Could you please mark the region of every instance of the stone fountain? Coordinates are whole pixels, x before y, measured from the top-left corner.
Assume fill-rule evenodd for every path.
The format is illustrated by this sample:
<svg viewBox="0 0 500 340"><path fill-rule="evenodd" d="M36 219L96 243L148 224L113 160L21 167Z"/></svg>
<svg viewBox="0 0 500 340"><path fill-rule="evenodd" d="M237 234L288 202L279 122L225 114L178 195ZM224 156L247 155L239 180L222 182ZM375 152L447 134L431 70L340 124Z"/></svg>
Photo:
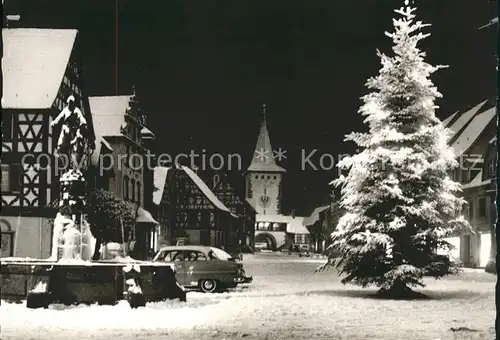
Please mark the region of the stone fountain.
<svg viewBox="0 0 500 340"><path fill-rule="evenodd" d="M129 257L111 260L91 261L94 251L95 241L86 218L86 199L87 195L86 180L84 174L87 170L91 152L86 120L76 105L74 96L70 96L65 107L50 125L54 126L62 124L56 151L59 158L64 158L68 167L60 177L60 194L59 211L55 217L53 230L51 258L40 260L11 258L2 260L0 266L1 298L9 300L27 300L27 307L32 308L48 307L51 303L75 304L82 303L116 304L120 299L127 299L133 308L145 305L146 301L158 301L177 298L186 301L186 293L175 280L175 270L169 264L135 260Z"/></svg>

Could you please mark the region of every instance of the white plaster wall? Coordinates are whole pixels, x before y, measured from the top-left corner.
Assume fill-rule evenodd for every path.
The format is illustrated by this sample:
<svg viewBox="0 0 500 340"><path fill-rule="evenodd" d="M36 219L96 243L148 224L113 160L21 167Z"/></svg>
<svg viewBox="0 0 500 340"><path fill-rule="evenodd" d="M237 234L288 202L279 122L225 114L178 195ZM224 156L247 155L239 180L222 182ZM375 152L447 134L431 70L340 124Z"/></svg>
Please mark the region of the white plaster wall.
<svg viewBox="0 0 500 340"><path fill-rule="evenodd" d="M12 216L0 216L0 219L7 221L10 225L14 234L14 253L14 257L25 257L41 259L50 258L52 231L52 226L49 224L47 219L38 217L22 217L20 218Z"/></svg>
<svg viewBox="0 0 500 340"><path fill-rule="evenodd" d="M247 197L247 201L252 205L258 214L279 214L279 204L280 194L279 189L282 178L281 174L252 173L248 175L248 182L251 188L252 194L251 198ZM260 203L260 196L269 196L269 204L267 207L263 207Z"/></svg>

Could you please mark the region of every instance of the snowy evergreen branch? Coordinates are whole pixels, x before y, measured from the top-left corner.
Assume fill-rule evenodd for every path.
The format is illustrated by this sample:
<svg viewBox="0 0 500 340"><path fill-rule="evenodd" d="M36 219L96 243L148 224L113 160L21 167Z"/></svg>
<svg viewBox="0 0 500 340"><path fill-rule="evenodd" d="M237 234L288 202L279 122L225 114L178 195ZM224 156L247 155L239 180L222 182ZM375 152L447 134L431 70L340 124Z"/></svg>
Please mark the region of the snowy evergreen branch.
<svg viewBox="0 0 500 340"><path fill-rule="evenodd" d="M354 142L361 151L357 154L343 159L338 165L348 175L339 177L334 183L342 188L341 206L346 212L340 219L337 229L332 235L332 249L341 255L337 258L331 258L328 263L317 269L322 270L333 264L345 275L343 282L366 286L372 284L379 286L383 292L398 290L401 294L409 292L411 286L423 286L422 278L426 275L438 277L457 272L457 266L445 255L439 254L440 250L452 247L445 239L457 230L470 229L470 225L460 214L465 201L459 197L460 185L449 178L448 173L458 165L452 149L448 144L449 133L435 115L435 99L443 97L429 78L433 73L447 66L433 66L425 62L425 53L418 48L418 43L431 35L422 33L422 29L431 26L415 20L415 7L406 6L394 11L400 16L393 20L394 32L385 34L393 40L393 57L377 51L382 67L377 76L369 79L366 85L372 92L362 97L364 103L359 110L369 128L369 133L352 133L346 136L346 141Z"/></svg>

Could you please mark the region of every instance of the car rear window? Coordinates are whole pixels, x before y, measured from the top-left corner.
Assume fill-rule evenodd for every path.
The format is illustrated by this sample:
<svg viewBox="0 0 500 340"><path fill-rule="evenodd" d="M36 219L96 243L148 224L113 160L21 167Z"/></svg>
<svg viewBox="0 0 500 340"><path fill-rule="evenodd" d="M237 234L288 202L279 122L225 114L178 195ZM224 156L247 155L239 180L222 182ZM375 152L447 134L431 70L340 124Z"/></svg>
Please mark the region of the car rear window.
<svg viewBox="0 0 500 340"><path fill-rule="evenodd" d="M210 248L217 259L222 260L231 260L232 258L233 257L226 252L220 249L216 248Z"/></svg>

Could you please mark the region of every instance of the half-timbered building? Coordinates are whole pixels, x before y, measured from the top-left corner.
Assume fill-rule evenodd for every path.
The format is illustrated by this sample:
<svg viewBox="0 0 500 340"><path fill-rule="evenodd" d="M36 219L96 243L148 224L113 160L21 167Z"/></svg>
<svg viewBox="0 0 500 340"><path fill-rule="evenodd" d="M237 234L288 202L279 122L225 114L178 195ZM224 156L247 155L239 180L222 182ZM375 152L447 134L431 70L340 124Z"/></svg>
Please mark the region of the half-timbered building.
<svg viewBox="0 0 500 340"><path fill-rule="evenodd" d="M111 191L121 198L135 205L137 215L135 233L134 257L138 259L147 259L157 249L158 223L144 206L145 198L143 193L148 191L144 187L148 177L146 159L147 150L144 146L144 139L149 137L144 134L145 129L138 101L134 91L132 95L89 97L96 133L99 140L105 141L99 150L111 149L112 152L107 151L108 157L102 157L102 151L98 156L93 154L93 159L99 159L97 167L100 174L108 174L100 177L99 188Z"/></svg>
<svg viewBox="0 0 500 340"><path fill-rule="evenodd" d="M162 244L175 244L182 242L190 244L221 247L233 246L233 240L231 233L237 222L237 218L225 204L219 200L204 181L191 169L185 166L178 165L174 167L155 167L154 174L155 189L153 198L158 210L157 215L161 225L160 238Z"/></svg>
<svg viewBox="0 0 500 340"><path fill-rule="evenodd" d="M50 255L52 227L47 220L54 212L46 206L53 200L59 198L59 183L53 154L59 134L58 129L52 129L50 124L63 108L69 95L76 97L76 104L84 115L89 125L89 139L93 143L94 137L88 99L85 89L78 35L77 30L20 28L2 29L3 47L2 69L3 75L2 117L2 178L1 182L2 200L2 209L0 219L2 234L2 257L11 256L45 258Z"/></svg>
<svg viewBox="0 0 500 340"><path fill-rule="evenodd" d="M492 230L496 218L495 201L495 185L493 180L496 157L494 139L496 132L496 123L495 118L496 114L495 101L484 101L463 112L457 112L442 122L451 130L450 144L456 154L459 165L452 173L454 180L460 182L463 190L462 195L468 203L463 212L473 228L474 233L461 233L449 239L455 246L453 256L460 260L465 266L476 267L485 267L490 259L490 254L493 242L491 242Z"/></svg>
<svg viewBox="0 0 500 340"><path fill-rule="evenodd" d="M240 188L236 180L232 180L226 173L211 171L204 171L200 176L210 185L211 189L221 202L230 209L233 215L237 216L232 232L232 238L236 240L231 242L248 251L254 249L255 233L256 211L248 202L245 198L244 188Z"/></svg>

